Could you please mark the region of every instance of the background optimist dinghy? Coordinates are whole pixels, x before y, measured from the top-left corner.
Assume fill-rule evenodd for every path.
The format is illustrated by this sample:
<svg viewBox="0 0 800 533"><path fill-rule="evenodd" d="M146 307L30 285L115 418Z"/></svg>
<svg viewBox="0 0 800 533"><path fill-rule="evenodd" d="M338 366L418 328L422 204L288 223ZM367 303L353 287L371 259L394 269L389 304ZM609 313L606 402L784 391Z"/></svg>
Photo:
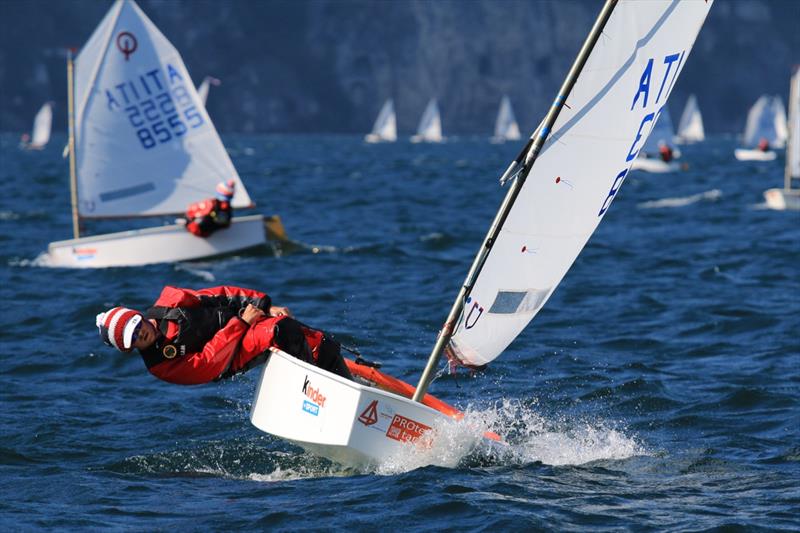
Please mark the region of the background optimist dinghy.
<svg viewBox="0 0 800 533"><path fill-rule="evenodd" d="M47 266L87 268L142 265L152 263L190 260L243 250L265 244L269 236L285 241L285 234L279 217L234 217L230 227L216 231L210 239L193 236L179 224L86 237L81 236L81 221L88 219L133 218L182 215L189 204L212 197L218 182L231 179L235 182L235 193L231 203L235 210L254 205L230 159L178 52L133 0L117 0L96 29L73 63L71 53L68 57L70 183L74 239L51 242L40 263Z"/></svg>
<svg viewBox="0 0 800 533"><path fill-rule="evenodd" d="M365 141L369 143L390 142L395 142L397 138L396 116L392 99L388 99L382 107L374 124L372 132L365 136Z"/></svg>
<svg viewBox="0 0 800 533"><path fill-rule="evenodd" d="M769 189L764 192L767 207L778 210L800 210L800 189L797 184L800 180L800 68L797 68L792 76L790 84L789 116L788 127L788 140L786 146L786 153L784 183L784 187Z"/></svg>
<svg viewBox="0 0 800 533"><path fill-rule="evenodd" d="M787 123L785 110L780 96L770 96L764 95L759 98L749 111L745 131L743 137L743 141L746 148L738 148L734 150L734 157L740 161L771 161L776 159L777 155L773 148L784 148L788 134ZM762 139L768 142L769 150L762 150L756 147Z"/></svg>
<svg viewBox="0 0 800 533"><path fill-rule="evenodd" d="M43 150L49 142L51 134L53 113L52 108L53 106L51 102L46 102L39 110L35 116L32 131L31 138L29 143L23 143L22 147L26 149L35 150Z"/></svg>
<svg viewBox="0 0 800 533"><path fill-rule="evenodd" d="M429 142L427 143L439 143L444 141L442 130L441 119L437 101L434 97L428 103L419 122L417 133L410 138L411 143Z"/></svg>
<svg viewBox="0 0 800 533"><path fill-rule="evenodd" d="M489 364L503 352L541 310L607 212L653 126L655 115L666 103L713 2L639 1L607 0L545 119L500 179L509 189L458 293L410 401L402 395L346 380L276 351L264 367L250 416L255 427L296 443L315 454L346 464L388 463L414 445L423 462L435 459L422 453L440 443L439 425L459 416L430 401L427 392L445 352L452 363L474 368ZM478 430L476 443L484 435Z"/></svg>

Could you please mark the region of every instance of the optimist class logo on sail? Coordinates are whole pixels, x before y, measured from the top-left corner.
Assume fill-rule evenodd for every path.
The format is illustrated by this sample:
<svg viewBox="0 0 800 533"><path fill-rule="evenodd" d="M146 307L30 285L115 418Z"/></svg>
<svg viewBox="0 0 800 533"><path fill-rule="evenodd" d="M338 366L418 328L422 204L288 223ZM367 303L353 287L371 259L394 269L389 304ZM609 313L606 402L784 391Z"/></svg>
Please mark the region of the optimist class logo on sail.
<svg viewBox="0 0 800 533"><path fill-rule="evenodd" d="M629 111L634 111L635 107L639 112L652 110L643 116L625 159L626 167L616 176L597 216L602 217L611 205L615 196L625 179L629 170L631 162L638 156L640 149L667 102L669 95L680 72L685 54L685 50L678 53L670 54L664 57L658 68L663 71L657 94L654 99L650 99L651 91L655 86L651 84L653 80L654 68L654 58L649 58L643 71ZM662 102L662 93L664 97Z"/></svg>

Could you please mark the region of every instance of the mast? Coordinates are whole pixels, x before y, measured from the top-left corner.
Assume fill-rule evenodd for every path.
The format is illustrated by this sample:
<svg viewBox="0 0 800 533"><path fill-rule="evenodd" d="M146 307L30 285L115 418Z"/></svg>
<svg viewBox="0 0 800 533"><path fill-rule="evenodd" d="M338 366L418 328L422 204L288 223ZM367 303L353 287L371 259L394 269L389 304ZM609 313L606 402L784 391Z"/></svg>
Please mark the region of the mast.
<svg viewBox="0 0 800 533"><path fill-rule="evenodd" d="M792 185L792 157L791 153L795 139L800 133L793 128L793 122L796 123L796 119L793 114L800 113L800 109L797 109L800 98L800 94L797 94L798 88L796 77L800 76L800 66L798 66L790 80L788 135L786 146L785 169L785 182L784 186L785 190L790 190ZM798 157L796 153L793 157Z"/></svg>
<svg viewBox="0 0 800 533"><path fill-rule="evenodd" d="M76 168L75 145L75 125L74 102L74 71L72 55L72 51L70 48L67 52L68 98L69 161L70 181L70 191L73 233L73 237L77 240L80 236L80 225L78 208Z"/></svg>
<svg viewBox="0 0 800 533"><path fill-rule="evenodd" d="M413 400L421 402L432 380L444 349L452 338L456 323L463 310L465 300L470 293L500 231L524 183L571 91L614 9L618 0L606 0L605 4L564 81L558 95L541 125L534 133L518 156L509 166L500 179L501 184L512 178L516 178L503 201L497 214L459 292L434 346L416 389Z"/></svg>

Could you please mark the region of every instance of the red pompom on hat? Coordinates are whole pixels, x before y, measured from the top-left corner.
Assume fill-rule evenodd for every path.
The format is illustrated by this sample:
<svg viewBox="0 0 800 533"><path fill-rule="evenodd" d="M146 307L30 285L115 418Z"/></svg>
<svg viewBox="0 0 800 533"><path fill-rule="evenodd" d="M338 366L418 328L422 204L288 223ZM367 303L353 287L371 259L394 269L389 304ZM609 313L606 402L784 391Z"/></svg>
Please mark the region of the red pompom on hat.
<svg viewBox="0 0 800 533"><path fill-rule="evenodd" d="M222 200L229 200L234 196L235 188L235 181L232 179L226 181L220 182L216 187L216 193L218 197Z"/></svg>
<svg viewBox="0 0 800 533"><path fill-rule="evenodd" d="M96 323L98 327L101 338L106 344L124 352L132 351L133 346L134 336L144 317L137 311L122 307L115 307L104 313L97 314Z"/></svg>

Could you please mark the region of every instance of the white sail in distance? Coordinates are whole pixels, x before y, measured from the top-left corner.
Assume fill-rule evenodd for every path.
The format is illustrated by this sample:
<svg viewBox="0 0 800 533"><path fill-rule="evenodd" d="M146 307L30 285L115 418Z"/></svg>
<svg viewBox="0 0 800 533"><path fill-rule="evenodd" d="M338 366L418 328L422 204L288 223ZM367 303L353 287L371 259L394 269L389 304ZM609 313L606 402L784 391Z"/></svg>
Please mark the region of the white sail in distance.
<svg viewBox="0 0 800 533"><path fill-rule="evenodd" d="M611 205L649 133L658 112L665 104L686 61L712 2L681 2L664 0L643 2L621 0L614 8L570 93L547 139L486 258L455 327L447 353L464 364L476 366L491 362L512 342L540 310L565 275Z"/></svg>
<svg viewBox="0 0 800 533"><path fill-rule="evenodd" d="M34 120L30 144L30 148L42 148L46 146L50 140L52 125L52 104L49 102L44 104L37 113Z"/></svg>
<svg viewBox="0 0 800 533"><path fill-rule="evenodd" d="M78 208L81 217L147 216L182 213L189 203L213 196L216 183L232 178L237 184L232 206L239 208L253 205L198 94L179 53L133 0L117 0L75 60L75 132Z"/></svg>
<svg viewBox="0 0 800 533"><path fill-rule="evenodd" d="M749 110L744 135L744 146L753 147L758 145L761 139L766 139L771 147L784 147L788 135L785 110L780 96L774 96L762 95Z"/></svg>
<svg viewBox="0 0 800 533"><path fill-rule="evenodd" d="M700 142L705 140L704 126L702 116L698 106L696 96L693 94L688 98L679 122L677 136L681 142Z"/></svg>
<svg viewBox="0 0 800 533"><path fill-rule="evenodd" d="M786 189L790 188L792 178L796 179L800 179L800 67L795 72L791 79L790 86L788 132L788 141L786 147Z"/></svg>
<svg viewBox="0 0 800 533"><path fill-rule="evenodd" d="M496 120L493 140L499 141L514 140L519 140L521 136L519 128L511 106L510 99L505 94L501 100L500 106Z"/></svg>
<svg viewBox="0 0 800 533"><path fill-rule="evenodd" d="M435 98L430 100L425 109L420 121L416 135L412 137L412 141L437 142L441 142L443 139L441 121L438 105Z"/></svg>
<svg viewBox="0 0 800 533"><path fill-rule="evenodd" d="M388 99L382 107L376 119L371 133L366 136L367 142L394 142L397 138L396 116L392 99Z"/></svg>
<svg viewBox="0 0 800 533"><path fill-rule="evenodd" d="M200 85L197 89L198 95L200 99L204 106L206 105L210 88L211 85L218 86L222 83L218 79L208 76L206 76L203 80Z"/></svg>

